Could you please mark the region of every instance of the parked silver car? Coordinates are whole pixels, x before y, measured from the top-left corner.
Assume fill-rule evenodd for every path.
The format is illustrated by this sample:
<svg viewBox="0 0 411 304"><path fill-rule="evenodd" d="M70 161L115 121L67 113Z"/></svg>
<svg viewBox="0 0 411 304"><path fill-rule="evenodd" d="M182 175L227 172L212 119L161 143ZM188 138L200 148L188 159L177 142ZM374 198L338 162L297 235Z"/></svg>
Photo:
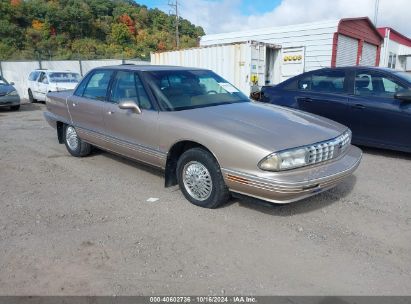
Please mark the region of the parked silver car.
<svg viewBox="0 0 411 304"><path fill-rule="evenodd" d="M18 93L14 87L14 83L8 83L5 79L0 76L0 107L7 107L11 109L12 110L16 111L20 109L20 98Z"/></svg>
<svg viewBox="0 0 411 304"><path fill-rule="evenodd" d="M59 142L64 143L72 156L84 156L90 153L92 145L155 166L165 171L165 185L170 186L178 183L185 197L192 203L203 207L214 208L226 202L232 193L247 195L276 203L287 203L307 197L329 189L351 174L359 166L362 151L350 144L351 132L347 127L327 119L303 112L266 104L252 102L223 78L208 70L177 67L121 65L94 69L86 76L73 92L48 93L46 118L50 125L56 128Z"/></svg>

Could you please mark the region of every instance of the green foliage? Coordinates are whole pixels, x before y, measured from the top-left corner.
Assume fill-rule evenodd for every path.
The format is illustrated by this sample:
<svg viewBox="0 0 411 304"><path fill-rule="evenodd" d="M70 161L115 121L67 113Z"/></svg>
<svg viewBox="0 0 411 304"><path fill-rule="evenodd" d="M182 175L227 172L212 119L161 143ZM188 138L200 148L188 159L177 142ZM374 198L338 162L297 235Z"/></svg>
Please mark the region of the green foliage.
<svg viewBox="0 0 411 304"><path fill-rule="evenodd" d="M130 0L0 0L0 60L17 59L61 59L144 58L148 59L150 52L158 50L171 50L175 48L175 18L157 9L149 9ZM198 37L204 34L203 28L194 25L187 20L180 18L180 39L181 47L191 47L196 46Z"/></svg>

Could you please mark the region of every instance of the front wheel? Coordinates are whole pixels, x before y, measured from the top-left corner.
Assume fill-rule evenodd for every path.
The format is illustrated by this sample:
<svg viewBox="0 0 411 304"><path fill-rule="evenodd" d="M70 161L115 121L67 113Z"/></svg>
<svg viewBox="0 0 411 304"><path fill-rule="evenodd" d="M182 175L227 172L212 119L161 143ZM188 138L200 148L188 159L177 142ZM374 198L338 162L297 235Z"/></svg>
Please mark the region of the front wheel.
<svg viewBox="0 0 411 304"><path fill-rule="evenodd" d="M20 109L20 105L13 105L15 106L10 106L10 110L14 111L18 111Z"/></svg>
<svg viewBox="0 0 411 304"><path fill-rule="evenodd" d="M87 156L91 151L91 145L81 140L78 136L76 131L74 127L70 125L66 125L64 131L64 142L66 147L68 151L72 156L79 157Z"/></svg>
<svg viewBox="0 0 411 304"><path fill-rule="evenodd" d="M230 196L229 191L224 181L219 165L213 156L208 152L200 148L193 148L183 153L179 159L177 165L177 171L179 186L187 200L188 200L195 205L206 208L216 208L227 202Z"/></svg>

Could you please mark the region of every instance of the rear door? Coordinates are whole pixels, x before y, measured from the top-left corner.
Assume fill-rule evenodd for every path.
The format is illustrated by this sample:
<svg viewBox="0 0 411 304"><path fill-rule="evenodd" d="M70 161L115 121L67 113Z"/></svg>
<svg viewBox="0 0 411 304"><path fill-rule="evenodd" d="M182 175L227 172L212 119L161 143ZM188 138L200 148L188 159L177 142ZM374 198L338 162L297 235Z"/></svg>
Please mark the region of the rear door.
<svg viewBox="0 0 411 304"><path fill-rule="evenodd" d="M97 145L103 144L105 135L103 119L103 112L108 95L107 91L113 74L113 70L96 70L85 78L67 102L73 125L74 125L81 138Z"/></svg>
<svg viewBox="0 0 411 304"><path fill-rule="evenodd" d="M394 98L394 94L399 91L406 89L406 85L391 75L378 71L367 69L355 71L353 95L349 98L351 123L353 134L353 141L359 143L382 146L399 147L411 147L411 138L408 131L411 130L411 104Z"/></svg>
<svg viewBox="0 0 411 304"><path fill-rule="evenodd" d="M46 76L45 72L40 72L39 75L35 81L33 81L32 90L33 96L34 98L39 100L43 100L42 93L41 95L40 88L40 83L45 80L44 79Z"/></svg>
<svg viewBox="0 0 411 304"><path fill-rule="evenodd" d="M298 90L295 96L295 99L299 109L331 119L346 125L349 121L348 112L348 95L346 81L346 74L345 70L321 70L311 73L306 77L300 79L297 85L298 86Z"/></svg>
<svg viewBox="0 0 411 304"><path fill-rule="evenodd" d="M38 83L38 87L37 93L38 91L38 96L37 98L42 101L45 101L46 95L48 92L49 80L47 74L48 73L42 72L39 78Z"/></svg>
<svg viewBox="0 0 411 304"><path fill-rule="evenodd" d="M114 76L110 91L110 96L103 111L103 118L106 131L110 144L110 149L124 155L154 165L161 166L159 155L158 120L159 115L157 110L153 106L138 74L133 71L117 71ZM137 114L131 110L120 109L118 104L124 101L130 101L135 103L140 107L141 113Z"/></svg>

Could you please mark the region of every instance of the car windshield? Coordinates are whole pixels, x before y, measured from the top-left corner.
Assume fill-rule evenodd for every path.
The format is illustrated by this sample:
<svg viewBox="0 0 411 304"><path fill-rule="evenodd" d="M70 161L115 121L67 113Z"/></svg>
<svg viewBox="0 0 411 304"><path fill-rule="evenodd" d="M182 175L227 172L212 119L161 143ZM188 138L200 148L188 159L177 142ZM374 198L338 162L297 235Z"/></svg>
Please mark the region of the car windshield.
<svg viewBox="0 0 411 304"><path fill-rule="evenodd" d="M149 80L149 82L162 108L167 111L175 111L227 104L243 102L249 102L249 99L235 87L219 76L212 72L207 70L179 70L175 71L155 71L145 72Z"/></svg>
<svg viewBox="0 0 411 304"><path fill-rule="evenodd" d="M411 74L406 72L395 72L395 74L405 80L411 85Z"/></svg>
<svg viewBox="0 0 411 304"><path fill-rule="evenodd" d="M80 80L80 76L78 73L64 72L54 72L49 74L50 81L56 83L63 83L61 82L70 83L78 83Z"/></svg>

